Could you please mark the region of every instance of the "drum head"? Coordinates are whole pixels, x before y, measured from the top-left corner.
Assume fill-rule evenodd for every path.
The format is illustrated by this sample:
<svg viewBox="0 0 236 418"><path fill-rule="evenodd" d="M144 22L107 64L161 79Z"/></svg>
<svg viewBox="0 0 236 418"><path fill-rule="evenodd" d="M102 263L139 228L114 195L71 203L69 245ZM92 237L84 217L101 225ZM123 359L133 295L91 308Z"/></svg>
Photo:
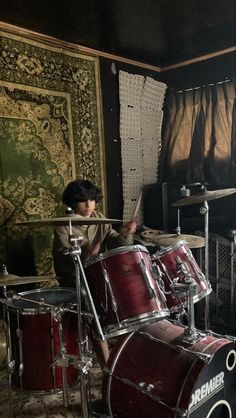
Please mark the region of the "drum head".
<svg viewBox="0 0 236 418"><path fill-rule="evenodd" d="M22 300L14 300L13 306L18 310L27 312L27 310L32 311L48 312L51 308L42 304L41 306L39 303L34 303L33 301L39 302L41 301L46 304L55 306L71 304L75 303L76 297L76 293L74 289L70 288L57 288L45 289L37 289L18 293L19 297L30 299L30 301Z"/></svg>
<svg viewBox="0 0 236 418"><path fill-rule="evenodd" d="M158 252L158 256L161 256L172 252L181 247L186 245L186 241L182 240L178 242L172 246L169 246L163 249Z"/></svg>
<svg viewBox="0 0 236 418"><path fill-rule="evenodd" d="M102 253L97 256L93 259L88 262L86 266L87 267L88 267L98 262L110 257L114 256L131 252L142 252L149 253L145 246L139 245L131 245L129 246L124 246L115 248Z"/></svg>

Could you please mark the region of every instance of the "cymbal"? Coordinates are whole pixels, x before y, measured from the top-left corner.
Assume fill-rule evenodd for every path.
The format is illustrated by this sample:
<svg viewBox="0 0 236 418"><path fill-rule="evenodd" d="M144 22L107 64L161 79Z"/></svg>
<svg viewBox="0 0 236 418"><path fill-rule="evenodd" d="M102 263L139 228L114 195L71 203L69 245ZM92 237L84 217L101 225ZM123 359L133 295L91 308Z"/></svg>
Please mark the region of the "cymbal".
<svg viewBox="0 0 236 418"><path fill-rule="evenodd" d="M167 232L163 230L151 229L147 228L149 229L144 230L141 234L142 238L146 240L147 240L147 241L152 239L152 237L160 236L160 235L164 236L162 235L167 235Z"/></svg>
<svg viewBox="0 0 236 418"><path fill-rule="evenodd" d="M142 233L142 237L151 241L157 245L164 247L166 247L174 245L178 242L181 241L186 241L187 244L189 248L200 248L205 246L205 238L198 236L194 235L180 234L165 234L159 235L161 234L155 234L155 231L151 230L149 231L145 231Z"/></svg>
<svg viewBox="0 0 236 418"><path fill-rule="evenodd" d="M236 188L229 188L227 189L223 189L211 191L207 191L205 190L195 195L190 196L179 200L173 203L172 206L177 207L188 205L196 204L201 202L213 200L224 197L231 194L236 193Z"/></svg>
<svg viewBox="0 0 236 418"><path fill-rule="evenodd" d="M68 226L70 220L73 225L96 225L109 224L120 223L124 221L122 220L117 219L101 218L92 217L86 218L88 217L82 217L78 215L67 215L69 216L55 218L31 220L26 221L22 222L16 222L16 224L26 226L40 226L38 227L47 226Z"/></svg>
<svg viewBox="0 0 236 418"><path fill-rule="evenodd" d="M0 287L7 286L13 286L17 285L35 283L40 282L53 280L54 279L58 279L58 277L52 276L31 276L21 277L16 275L8 274L0 274Z"/></svg>

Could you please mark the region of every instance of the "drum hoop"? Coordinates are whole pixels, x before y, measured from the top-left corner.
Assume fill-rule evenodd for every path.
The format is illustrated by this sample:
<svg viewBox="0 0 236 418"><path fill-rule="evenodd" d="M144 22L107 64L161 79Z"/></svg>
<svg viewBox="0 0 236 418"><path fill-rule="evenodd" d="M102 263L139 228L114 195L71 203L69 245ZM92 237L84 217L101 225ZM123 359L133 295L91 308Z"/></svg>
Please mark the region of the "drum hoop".
<svg viewBox="0 0 236 418"><path fill-rule="evenodd" d="M53 288L40 288L28 290L28 291L21 292L17 293L22 296L27 296L31 294L40 293L51 292L49 291L55 292L59 292L66 293L66 292L70 293L74 293L75 295L75 289L71 288L61 287L57 287Z"/></svg>
<svg viewBox="0 0 236 418"><path fill-rule="evenodd" d="M112 374L114 371L118 361L125 347L129 341L132 336L134 335L135 331L133 331L129 334L126 334L125 338L118 350L118 351L115 355L114 359L113 359L110 367L107 366L106 369L107 374L108 372L108 382L107 387L106 396L109 412L109 413L112 417L112 406L110 401L111 387L113 375Z"/></svg>
<svg viewBox="0 0 236 418"><path fill-rule="evenodd" d="M46 306L35 305L35 308L31 307L31 308L23 306L23 303L29 303L29 302L22 300L22 306L17 306L17 304L14 304L10 307L14 310L19 312L22 314L26 315L43 314L48 314L50 311L50 307ZM69 293L74 294L75 298L76 297L76 293L74 289L70 288L59 287L57 288L42 288L32 289L27 291L21 292L18 293L19 296L26 297L28 296L30 299L30 295L35 294L42 294L48 292L65 293Z"/></svg>
<svg viewBox="0 0 236 418"><path fill-rule="evenodd" d="M184 240L182 240L178 242L172 246L169 246L165 248L159 252L158 253L158 257L169 253L176 250L178 248L186 244L187 242Z"/></svg>
<svg viewBox="0 0 236 418"><path fill-rule="evenodd" d="M124 253L131 252L135 252L135 251L139 252L141 251L149 254L148 250L144 246L140 245L130 245L128 246L124 245L104 252L99 254L99 255L94 258L87 263L86 267L90 267L91 266L99 261L106 260L104 259L109 258L112 256L118 255Z"/></svg>

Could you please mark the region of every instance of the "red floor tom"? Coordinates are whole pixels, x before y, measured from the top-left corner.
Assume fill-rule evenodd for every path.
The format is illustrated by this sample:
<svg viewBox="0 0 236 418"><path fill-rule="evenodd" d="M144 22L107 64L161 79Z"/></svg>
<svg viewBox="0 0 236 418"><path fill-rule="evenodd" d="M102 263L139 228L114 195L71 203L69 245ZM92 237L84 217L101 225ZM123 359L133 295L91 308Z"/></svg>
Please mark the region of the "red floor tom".
<svg viewBox="0 0 236 418"><path fill-rule="evenodd" d="M52 309L45 306L22 300L13 300L13 305L9 307L10 315L11 344L12 348L12 357L15 362L13 378L13 383L22 389L34 391L43 391L59 389L63 389L62 374L62 369L54 363L60 354L60 345L59 322L55 320L52 314ZM75 302L75 290L68 288L59 288L43 289L44 288L18 293L21 297L37 301L41 301L56 307L71 308ZM74 356L78 354L78 347L77 340L78 336L77 327L77 314L72 312L65 311L61 317L63 343L66 350L66 354ZM78 375L78 370L71 365L66 368L68 384L76 382Z"/></svg>

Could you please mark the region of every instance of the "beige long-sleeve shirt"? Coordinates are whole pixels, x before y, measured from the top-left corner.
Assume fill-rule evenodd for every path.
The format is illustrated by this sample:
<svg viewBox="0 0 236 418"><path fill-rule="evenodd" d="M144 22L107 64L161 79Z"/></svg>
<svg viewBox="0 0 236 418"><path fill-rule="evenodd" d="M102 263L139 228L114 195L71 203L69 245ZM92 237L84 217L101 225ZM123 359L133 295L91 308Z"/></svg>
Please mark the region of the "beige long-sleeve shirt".
<svg viewBox="0 0 236 418"><path fill-rule="evenodd" d="M125 238L112 228L111 224L100 224L94 225L86 225L72 226L72 234L76 236L82 235L83 239L81 245L81 260L84 265L90 256L88 249L88 246L94 245L101 242L100 253L101 253L107 250L126 245L131 245L133 242L133 236L131 235ZM69 234L69 226L63 226L54 228L53 256L56 275L62 278L60 284L65 287L75 287L75 268L73 260L69 254L64 254L70 249ZM90 217L104 218L104 216L101 212L94 211Z"/></svg>

